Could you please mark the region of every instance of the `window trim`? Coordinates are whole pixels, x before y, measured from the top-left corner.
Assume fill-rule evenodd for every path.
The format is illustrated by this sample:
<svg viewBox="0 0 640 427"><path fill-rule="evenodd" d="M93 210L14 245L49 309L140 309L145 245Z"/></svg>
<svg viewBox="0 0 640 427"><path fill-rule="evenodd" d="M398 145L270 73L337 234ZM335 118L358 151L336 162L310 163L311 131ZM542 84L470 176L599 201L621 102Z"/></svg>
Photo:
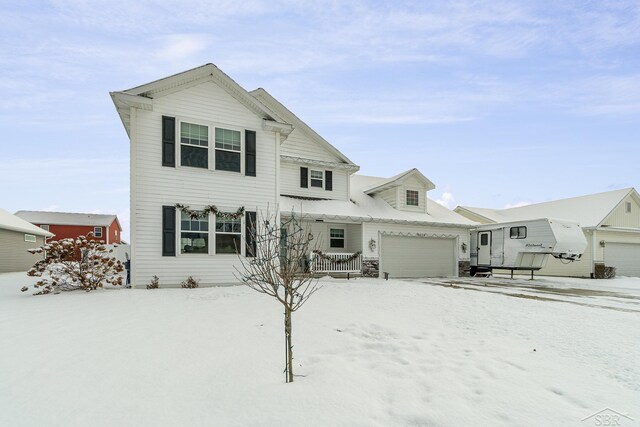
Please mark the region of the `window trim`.
<svg viewBox="0 0 640 427"><path fill-rule="evenodd" d="M324 189L326 180L325 177L325 172L326 171L322 170L309 169L309 188L313 188ZM322 176L322 178L312 178L312 176L314 172L319 172ZM314 185L312 184L313 180L317 181L319 180L321 184L320 186Z"/></svg>
<svg viewBox="0 0 640 427"><path fill-rule="evenodd" d="M214 229L213 227L214 241L212 246L214 255L225 256L245 256L245 249L243 244L244 238L244 233L245 225L244 218L242 217L238 219L240 222L240 233L230 232L218 232L216 228L217 228L218 218L214 214ZM232 235L238 235L240 239L240 253L217 253L217 234Z"/></svg>
<svg viewBox="0 0 640 427"><path fill-rule="evenodd" d="M24 233L24 241L26 242L33 243L37 243L37 236L33 234Z"/></svg>
<svg viewBox="0 0 640 427"><path fill-rule="evenodd" d="M214 137L213 152L213 157L214 157L212 166L214 170L223 172L227 172L244 174L244 165L243 156L245 152L243 148L244 144L244 136L242 131L227 127L213 126ZM239 146L240 144L240 149L236 150L224 148L218 148L216 145L217 143L215 134L218 129L236 132L240 135ZM221 169L217 169L216 167L217 151L223 151L238 154L239 158L239 171L233 171Z"/></svg>
<svg viewBox="0 0 640 427"><path fill-rule="evenodd" d="M98 238L102 238L103 236L102 228L104 227L98 226L94 226L93 229L93 233L94 237ZM99 231L99 234L96 232Z"/></svg>
<svg viewBox="0 0 640 427"><path fill-rule="evenodd" d="M208 229L206 232L198 231L198 233L207 233L208 237L208 245L206 253L190 253L182 251L181 242L183 232L188 233L195 231L189 230L183 230L182 223L182 216L183 212L177 209L176 211L177 213L177 233L176 243L177 241L176 255L182 256L185 255L189 257L196 256L207 256L211 254L212 241L211 224L211 214L208 214L206 220L207 218Z"/></svg>
<svg viewBox="0 0 640 427"><path fill-rule="evenodd" d="M329 248L332 249L344 249L346 246L346 232L344 227L340 228L334 228L330 227L329 230ZM333 230L338 230L342 231L342 237L332 237L332 234L331 236ZM342 246L333 246L333 240L341 240L342 242Z"/></svg>
<svg viewBox="0 0 640 427"><path fill-rule="evenodd" d="M405 189L405 206L410 207L419 207L420 205L420 192L419 190L409 189ZM412 192L416 194L416 204L411 204L408 202L409 198L409 192Z"/></svg>
<svg viewBox="0 0 640 427"><path fill-rule="evenodd" d="M510 227L510 239L515 239L519 240L528 238L527 237L527 227L525 226L513 226L515 227ZM521 237L520 232L523 228L524 232L524 235L522 236ZM514 230L516 230L515 237L514 236Z"/></svg>
<svg viewBox="0 0 640 427"><path fill-rule="evenodd" d="M249 127L243 128L229 124L214 122L210 122L205 120L193 119L186 117L175 116L176 122L176 168L181 168L198 173L203 170L219 173L233 174L235 175L240 174L244 175L245 171L245 130L256 131L256 141L258 137L257 129ZM208 150L207 160L208 164L208 168L202 168L187 166L183 166L181 160L181 150L182 144L180 136L181 127L184 122L191 124L195 124L208 127L209 143L207 147L200 147ZM227 150L222 148L215 148L215 131L217 128L235 131L240 133L240 151ZM240 154L240 172L234 171L220 170L215 168L215 150L222 150Z"/></svg>
<svg viewBox="0 0 640 427"><path fill-rule="evenodd" d="M180 146L177 158L179 162L180 167L192 168L197 169L210 169L211 160L210 157L211 134L211 130L209 125L200 123L197 121L179 120L179 122L176 131L177 135L176 139L178 140L176 145ZM183 143L181 135L182 135L182 128L184 124L194 125L208 128L207 129L207 144L206 146L190 144L191 143ZM188 146L192 147L206 150L207 152L206 159L207 157L207 166L208 167L204 168L196 166L182 165L182 146Z"/></svg>

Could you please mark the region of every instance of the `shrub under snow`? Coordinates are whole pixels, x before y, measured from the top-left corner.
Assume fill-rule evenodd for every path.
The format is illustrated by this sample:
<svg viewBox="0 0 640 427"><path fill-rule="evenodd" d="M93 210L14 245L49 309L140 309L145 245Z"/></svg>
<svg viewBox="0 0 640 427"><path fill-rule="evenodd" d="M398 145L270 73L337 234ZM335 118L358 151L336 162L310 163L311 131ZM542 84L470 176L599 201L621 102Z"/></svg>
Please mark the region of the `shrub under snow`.
<svg viewBox="0 0 640 427"><path fill-rule="evenodd" d="M93 240L93 233L89 232L86 236L80 236L76 239L69 238L47 243L38 248L28 250L33 254L45 254L44 259L40 260L28 271L27 275L41 278L33 287L39 291L33 295L39 295L80 289L88 291L103 287L105 284L122 285L123 278L120 274L124 269L123 263L110 255L113 251L106 248L103 241ZM22 292L26 291L29 287L23 287Z"/></svg>

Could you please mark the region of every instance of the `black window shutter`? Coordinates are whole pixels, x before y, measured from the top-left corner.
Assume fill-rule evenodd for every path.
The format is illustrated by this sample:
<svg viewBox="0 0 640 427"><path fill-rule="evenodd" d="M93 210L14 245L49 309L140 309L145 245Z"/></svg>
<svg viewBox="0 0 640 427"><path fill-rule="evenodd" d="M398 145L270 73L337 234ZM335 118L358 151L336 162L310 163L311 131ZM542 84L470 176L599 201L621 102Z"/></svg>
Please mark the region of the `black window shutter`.
<svg viewBox="0 0 640 427"><path fill-rule="evenodd" d="M162 206L162 256L176 256L176 229L175 206Z"/></svg>
<svg viewBox="0 0 640 427"><path fill-rule="evenodd" d="M325 173L325 190L330 191L332 191L332 171L326 170Z"/></svg>
<svg viewBox="0 0 640 427"><path fill-rule="evenodd" d="M300 187L303 188L308 188L308 168L304 167L300 167Z"/></svg>
<svg viewBox="0 0 640 427"><path fill-rule="evenodd" d="M245 257L255 257L256 253L256 242L255 238L256 226L256 212L251 212L247 211L245 214L245 238L246 244Z"/></svg>
<svg viewBox="0 0 640 427"><path fill-rule="evenodd" d="M249 130L245 130L245 175L256 177L256 132Z"/></svg>
<svg viewBox="0 0 640 427"><path fill-rule="evenodd" d="M162 116L162 166L175 167L175 117Z"/></svg>

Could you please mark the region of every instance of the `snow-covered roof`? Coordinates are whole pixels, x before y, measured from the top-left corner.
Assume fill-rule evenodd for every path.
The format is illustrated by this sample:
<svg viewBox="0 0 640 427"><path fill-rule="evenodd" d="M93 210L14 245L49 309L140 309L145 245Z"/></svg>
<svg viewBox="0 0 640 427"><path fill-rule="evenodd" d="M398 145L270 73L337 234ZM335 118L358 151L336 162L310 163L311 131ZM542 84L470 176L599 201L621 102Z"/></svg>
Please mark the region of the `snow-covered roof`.
<svg viewBox="0 0 640 427"><path fill-rule="evenodd" d="M375 198L364 193L362 189L387 180L385 178L351 175L351 201L331 200L311 200L280 196L280 212L285 213L292 211L320 219L333 220L343 220L406 223L418 223L463 226L473 226L478 224L464 217L429 199L427 205L427 213L402 211L394 208L383 200Z"/></svg>
<svg viewBox="0 0 640 427"><path fill-rule="evenodd" d="M369 186L363 188L363 192L370 195L401 184L404 179L412 176L423 182L425 184L427 191L435 189L435 185L428 179L416 168L411 169L389 178L383 179L385 178L369 177L370 178L375 178L375 180L369 180L369 182L375 181L375 183Z"/></svg>
<svg viewBox="0 0 640 427"><path fill-rule="evenodd" d="M583 227L598 227L620 203L631 193L638 194L633 187L618 190L546 202L506 209L492 209L463 206L456 208L465 210L485 218L490 221L497 222L503 222L524 220L540 218L552 218L568 220L579 223Z"/></svg>
<svg viewBox="0 0 640 427"><path fill-rule="evenodd" d="M249 93L214 64L210 63L126 90L109 92L120 116L126 131L130 134L130 107L153 111L153 98L172 91L179 90L183 87L208 81L213 81L247 108L266 121L281 125L279 130L284 138L293 130L292 126L284 121L263 103Z"/></svg>
<svg viewBox="0 0 640 427"><path fill-rule="evenodd" d="M76 213L58 212L36 211L19 211L14 214L28 222L36 224L59 225L99 226L110 226L115 219L118 224L117 216L113 214L98 214Z"/></svg>
<svg viewBox="0 0 640 427"><path fill-rule="evenodd" d="M352 161L315 131L263 88L259 88L249 92L249 93L281 117L288 123L292 123L294 127L300 129L310 137L314 141L322 146L328 151L334 155L343 162L347 164L355 165Z"/></svg>
<svg viewBox="0 0 640 427"><path fill-rule="evenodd" d="M23 219L0 208L0 229L2 229L20 232L42 236L51 237L55 235Z"/></svg>

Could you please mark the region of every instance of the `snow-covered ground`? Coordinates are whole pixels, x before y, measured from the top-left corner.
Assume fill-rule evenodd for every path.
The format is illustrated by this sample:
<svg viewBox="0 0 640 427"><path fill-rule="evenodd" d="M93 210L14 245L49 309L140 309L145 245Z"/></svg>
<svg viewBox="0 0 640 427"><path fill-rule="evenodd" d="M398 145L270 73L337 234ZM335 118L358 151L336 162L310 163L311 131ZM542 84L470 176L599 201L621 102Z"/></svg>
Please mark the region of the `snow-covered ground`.
<svg viewBox="0 0 640 427"><path fill-rule="evenodd" d="M283 320L278 303L245 287L220 288L139 290L118 289L34 297L18 289L33 280L21 274L0 274L0 426L428 426L486 426L595 425L595 419L581 420L607 407L635 419L619 418L620 426L640 423L640 279L605 280L543 279L532 282L515 281L513 291L499 279L487 285L468 281L452 286L446 281L323 280L324 287L294 316L294 353L298 376L294 384L283 384ZM607 293L552 292L554 288L574 289L583 287Z"/></svg>

